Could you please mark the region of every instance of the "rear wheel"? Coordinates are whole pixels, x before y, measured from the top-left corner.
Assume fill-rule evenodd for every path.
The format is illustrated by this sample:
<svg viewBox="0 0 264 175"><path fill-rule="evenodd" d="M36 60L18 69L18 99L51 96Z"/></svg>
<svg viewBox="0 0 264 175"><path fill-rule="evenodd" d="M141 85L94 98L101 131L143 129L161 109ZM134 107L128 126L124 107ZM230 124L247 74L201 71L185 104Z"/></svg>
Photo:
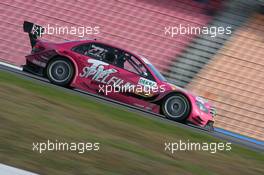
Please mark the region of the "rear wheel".
<svg viewBox="0 0 264 175"><path fill-rule="evenodd" d="M162 111L166 118L176 121L180 122L184 122L190 114L191 106L189 101L185 95L178 93L180 94L173 94L166 97L163 102L161 108L162 106Z"/></svg>
<svg viewBox="0 0 264 175"><path fill-rule="evenodd" d="M74 68L72 64L68 59L64 58L56 58L52 60L51 60L47 67L46 72L46 74L49 80L54 84L61 86L68 87L71 82L73 78L74 74Z"/></svg>

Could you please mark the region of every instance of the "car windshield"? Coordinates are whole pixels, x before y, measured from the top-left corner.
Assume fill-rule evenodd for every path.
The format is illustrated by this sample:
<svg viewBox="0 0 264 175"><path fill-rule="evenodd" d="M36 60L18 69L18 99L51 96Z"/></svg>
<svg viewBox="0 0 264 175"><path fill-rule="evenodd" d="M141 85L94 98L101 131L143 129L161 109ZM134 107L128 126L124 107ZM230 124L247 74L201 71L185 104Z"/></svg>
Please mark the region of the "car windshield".
<svg viewBox="0 0 264 175"><path fill-rule="evenodd" d="M142 59L149 68L150 70L151 68L151 70L160 81L167 81L163 75L150 63L146 57L142 56L141 57Z"/></svg>
<svg viewBox="0 0 264 175"><path fill-rule="evenodd" d="M163 75L151 64L150 63L148 64L147 65L155 75L160 81L165 81L163 82L167 81Z"/></svg>

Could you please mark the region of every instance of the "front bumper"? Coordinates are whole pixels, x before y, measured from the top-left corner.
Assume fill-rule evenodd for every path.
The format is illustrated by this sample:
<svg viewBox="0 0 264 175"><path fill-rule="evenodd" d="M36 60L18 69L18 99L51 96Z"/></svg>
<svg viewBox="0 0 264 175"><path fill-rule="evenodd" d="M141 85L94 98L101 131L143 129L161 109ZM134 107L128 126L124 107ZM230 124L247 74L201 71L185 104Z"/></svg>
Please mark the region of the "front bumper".
<svg viewBox="0 0 264 175"><path fill-rule="evenodd" d="M193 109L193 111L191 113L190 117L186 120L189 120L187 121L195 125L202 127L205 127L209 124L207 123L212 123L213 125L214 121L214 118L209 111L209 113L207 113L203 112L198 109Z"/></svg>

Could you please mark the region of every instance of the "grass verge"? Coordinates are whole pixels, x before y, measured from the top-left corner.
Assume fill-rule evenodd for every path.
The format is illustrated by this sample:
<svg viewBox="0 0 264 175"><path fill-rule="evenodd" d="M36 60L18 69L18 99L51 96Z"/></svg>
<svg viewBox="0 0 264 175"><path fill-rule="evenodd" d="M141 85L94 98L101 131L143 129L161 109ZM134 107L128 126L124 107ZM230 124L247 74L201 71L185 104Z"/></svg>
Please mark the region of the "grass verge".
<svg viewBox="0 0 264 175"><path fill-rule="evenodd" d="M204 134L195 132L156 120L150 119L139 115L110 105L98 103L83 97L63 92L53 87L46 87L31 81L19 78L14 75L0 71L0 136L1 140L0 145L0 162L10 165L42 174L53 175L61 174L66 175L76 174L80 175L91 174L113 175L140 174L199 174L203 175L220 174L224 175L229 174L235 175L250 174L259 175L264 174L263 163L264 165L264 153L256 152L238 146L232 145L232 150L213 154L205 151L178 151L173 154L164 151L164 142L180 142L178 140L194 142L224 142ZM62 151L55 151L45 152L41 154L32 150L32 142L47 142L48 139L52 141L73 142L100 142L100 150L81 154L76 152Z"/></svg>

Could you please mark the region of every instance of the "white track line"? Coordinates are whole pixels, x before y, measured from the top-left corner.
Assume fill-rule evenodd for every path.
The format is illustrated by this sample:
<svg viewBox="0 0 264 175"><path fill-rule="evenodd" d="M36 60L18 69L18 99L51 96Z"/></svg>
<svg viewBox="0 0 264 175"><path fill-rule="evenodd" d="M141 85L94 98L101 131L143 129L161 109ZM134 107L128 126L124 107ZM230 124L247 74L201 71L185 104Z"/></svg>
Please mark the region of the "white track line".
<svg viewBox="0 0 264 175"><path fill-rule="evenodd" d="M0 164L0 174L3 175L37 175L39 174L32 173L28 171L23 170L9 166L2 164Z"/></svg>
<svg viewBox="0 0 264 175"><path fill-rule="evenodd" d="M14 69L22 71L22 67L17 66L4 62L0 61L0 65L6 66Z"/></svg>

